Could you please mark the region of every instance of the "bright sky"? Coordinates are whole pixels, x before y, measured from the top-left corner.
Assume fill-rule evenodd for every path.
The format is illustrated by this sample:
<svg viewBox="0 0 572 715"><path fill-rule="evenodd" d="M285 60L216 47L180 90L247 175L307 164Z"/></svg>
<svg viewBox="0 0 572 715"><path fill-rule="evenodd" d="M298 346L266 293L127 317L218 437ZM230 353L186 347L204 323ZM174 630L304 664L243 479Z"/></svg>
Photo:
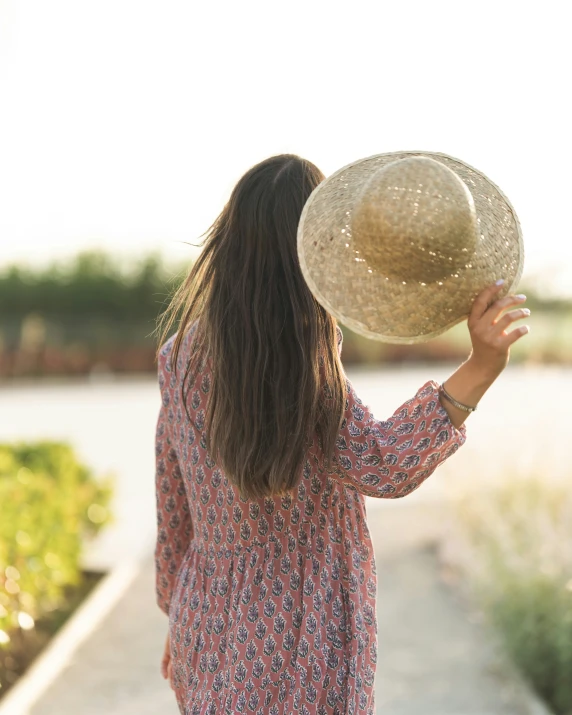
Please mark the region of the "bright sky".
<svg viewBox="0 0 572 715"><path fill-rule="evenodd" d="M522 222L526 249L525 276L545 275L545 288L572 291L572 231L569 223L572 107L569 98L572 45L569 39L568 4L560 0L451 2L357 0L347 1L290 0L286 2L218 0L0 0L0 265L15 260L41 262L98 245L118 252L122 261L155 249L175 259L193 255L183 241L196 241L220 211L235 181L254 163L274 153L296 152L313 161L327 174L356 159L391 150L420 149L449 153L484 171L510 197Z"/></svg>

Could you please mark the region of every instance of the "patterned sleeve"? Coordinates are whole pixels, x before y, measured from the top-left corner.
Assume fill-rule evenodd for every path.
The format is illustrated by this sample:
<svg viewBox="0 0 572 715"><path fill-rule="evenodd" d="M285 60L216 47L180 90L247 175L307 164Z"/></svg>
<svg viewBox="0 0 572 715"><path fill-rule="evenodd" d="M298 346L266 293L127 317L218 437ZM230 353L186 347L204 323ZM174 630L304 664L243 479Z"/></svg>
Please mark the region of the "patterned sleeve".
<svg viewBox="0 0 572 715"><path fill-rule="evenodd" d="M465 424L458 429L451 422L447 412L440 403L438 383L430 379L386 421L378 421L356 393L351 381L346 377L348 391L345 412L334 454L335 472L348 486L352 486L364 495L381 498L399 498L411 493L423 483L441 463L457 451L467 438ZM342 336L338 332L338 348L341 353Z"/></svg>
<svg viewBox="0 0 572 715"><path fill-rule="evenodd" d="M162 391L162 402L156 427L156 468L155 473L157 520L157 536L155 552L155 576L157 605L168 615L175 580L184 556L192 537L192 523L182 474L170 434L173 415L170 404L169 392L165 386L165 369L168 369L163 352L159 361L159 378Z"/></svg>

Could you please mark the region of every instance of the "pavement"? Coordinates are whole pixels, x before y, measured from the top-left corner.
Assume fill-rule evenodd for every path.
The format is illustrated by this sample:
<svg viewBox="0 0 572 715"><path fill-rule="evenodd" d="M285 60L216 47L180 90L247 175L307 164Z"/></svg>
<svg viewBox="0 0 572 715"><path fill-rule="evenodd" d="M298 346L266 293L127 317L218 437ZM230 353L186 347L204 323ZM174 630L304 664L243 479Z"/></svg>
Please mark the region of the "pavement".
<svg viewBox="0 0 572 715"><path fill-rule="evenodd" d="M379 715L548 715L503 658L491 636L459 596L441 579L435 544L442 521L442 506L407 500L383 500L368 508L368 521L375 547L378 576L378 602L379 658L376 683L376 707ZM167 619L155 604L152 553L141 560L138 575L98 628L78 648L68 664L26 715L176 715L178 711L172 692L160 675L159 665L167 631Z"/></svg>
<svg viewBox="0 0 572 715"><path fill-rule="evenodd" d="M398 503L382 502L375 513L368 512L368 522L375 548L378 573L378 662L376 682L376 713L382 715L549 715L548 710L539 701L505 657L495 636L483 623L481 614L443 578L436 548L442 527L446 524L446 506L426 503L408 504L405 499Z"/></svg>

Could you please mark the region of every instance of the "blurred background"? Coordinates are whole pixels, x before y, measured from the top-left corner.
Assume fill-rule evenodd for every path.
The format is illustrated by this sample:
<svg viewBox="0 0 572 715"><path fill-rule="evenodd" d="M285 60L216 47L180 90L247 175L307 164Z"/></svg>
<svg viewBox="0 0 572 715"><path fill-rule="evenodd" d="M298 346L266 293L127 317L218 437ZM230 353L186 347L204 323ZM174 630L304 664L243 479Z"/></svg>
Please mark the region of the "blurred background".
<svg viewBox="0 0 572 715"><path fill-rule="evenodd" d="M519 291L528 294L531 333L514 347L510 366L468 422L469 441L424 487L400 504L367 500L381 583L402 604L416 591L401 573L385 523L412 535L408 559L418 559L430 542L433 555L413 572L435 574L434 595L438 601L442 583L459 596L461 613L475 611L546 706L563 715L572 712L572 473L568 449L572 387L572 244L568 214L571 112L566 90L572 57L565 4L557 2L418 2L404 3L295 1L286 4L139 0L85 2L0 0L0 703L70 619L111 573L129 563L150 571L155 532L153 440L159 397L155 376L155 320L200 250L196 245L224 205L236 180L252 165L272 154L293 152L312 160L327 175L351 161L380 152L415 149L450 153L486 173L508 196L521 220L525 243L525 271ZM470 345L465 323L437 339L418 346L391 346L361 338L344 327L343 361L361 397L383 420L428 379L444 380L468 355ZM474 712L458 705L446 657L413 688L406 686L419 663L406 665L381 652L378 701L389 713L434 700L439 714ZM123 684L148 669L146 704L162 688L162 713L173 707L156 667L167 624L159 619L146 644L119 678L104 667L82 686L83 694L109 685L105 712L122 712ZM104 712L71 694L69 667L82 668L82 657L70 658L43 688L33 713L49 713L59 686L70 700L56 712ZM483 697L475 636L469 617L463 659L466 700ZM406 631L394 636L429 667L420 645ZM91 628L103 638L109 618L103 615ZM150 582L144 608L155 608ZM381 622L380 643L393 642Z"/></svg>

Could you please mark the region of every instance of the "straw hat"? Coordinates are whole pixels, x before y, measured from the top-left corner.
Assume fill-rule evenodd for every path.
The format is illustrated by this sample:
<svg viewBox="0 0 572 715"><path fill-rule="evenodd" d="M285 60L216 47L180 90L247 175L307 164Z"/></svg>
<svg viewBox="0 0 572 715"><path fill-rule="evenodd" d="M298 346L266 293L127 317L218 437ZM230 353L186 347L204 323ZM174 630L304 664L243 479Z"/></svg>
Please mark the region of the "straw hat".
<svg viewBox="0 0 572 715"><path fill-rule="evenodd" d="M434 338L468 316L474 299L483 288L501 278L506 280L501 296L512 291L522 276L524 251L520 226L513 208L500 189L483 174L458 159L440 153L408 151L375 155L347 165L322 182L311 194L303 210L298 229L297 244L300 263L305 280L318 301L343 324L367 337L391 343L416 343Z"/></svg>

